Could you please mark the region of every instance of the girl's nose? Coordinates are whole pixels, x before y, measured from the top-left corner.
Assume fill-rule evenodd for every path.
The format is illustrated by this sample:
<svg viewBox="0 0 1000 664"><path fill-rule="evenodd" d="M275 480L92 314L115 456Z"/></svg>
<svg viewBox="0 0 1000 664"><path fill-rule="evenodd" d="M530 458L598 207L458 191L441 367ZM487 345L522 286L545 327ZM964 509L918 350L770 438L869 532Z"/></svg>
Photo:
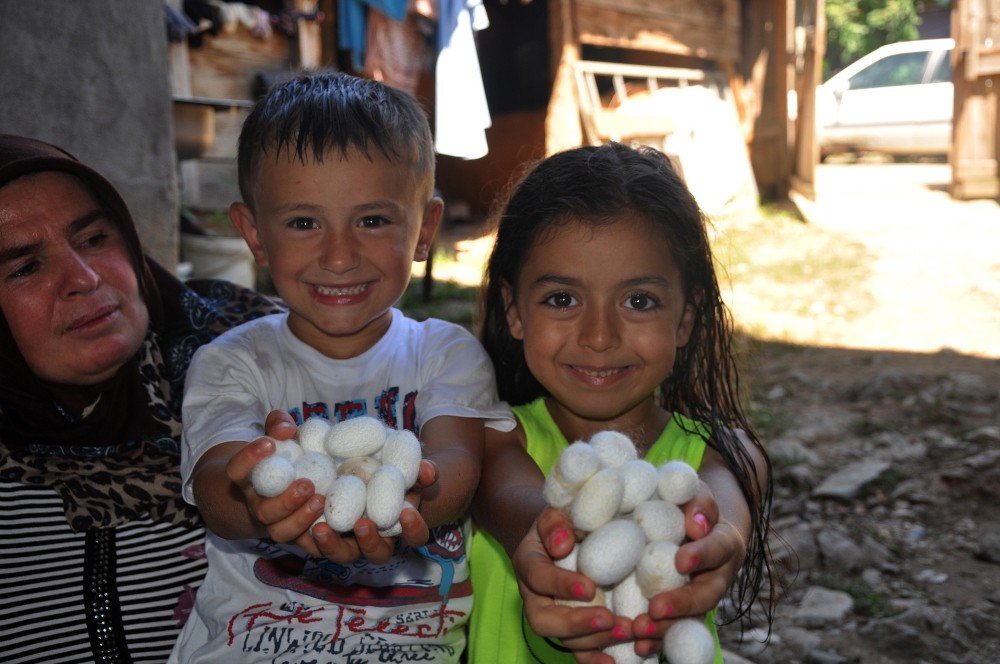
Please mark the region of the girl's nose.
<svg viewBox="0 0 1000 664"><path fill-rule="evenodd" d="M74 251L64 257L62 276L64 297L70 297L90 293L98 288L102 282L101 276L88 261Z"/></svg>
<svg viewBox="0 0 1000 664"><path fill-rule="evenodd" d="M620 339L617 317L611 312L595 308L584 313L581 319L581 327L579 333L579 341L582 346L597 352L607 351L618 346Z"/></svg>
<svg viewBox="0 0 1000 664"><path fill-rule="evenodd" d="M359 263L359 255L355 241L349 233L332 233L326 239L319 263L323 269L339 274L347 272L357 267Z"/></svg>

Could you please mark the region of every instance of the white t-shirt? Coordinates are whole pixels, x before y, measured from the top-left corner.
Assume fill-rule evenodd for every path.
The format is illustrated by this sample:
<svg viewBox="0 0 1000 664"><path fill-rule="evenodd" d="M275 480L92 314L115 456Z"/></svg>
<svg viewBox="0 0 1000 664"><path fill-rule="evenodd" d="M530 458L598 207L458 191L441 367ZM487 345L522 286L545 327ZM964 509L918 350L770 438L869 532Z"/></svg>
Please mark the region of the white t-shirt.
<svg viewBox="0 0 1000 664"><path fill-rule="evenodd" d="M473 603L465 545L471 535L468 520L432 528L430 543L415 550L401 542L389 563L376 565L360 560L347 566L311 557L298 547L265 540L226 541L210 533L205 544L210 569L197 595L196 604L172 654L172 661L195 662L455 662L465 646L464 625ZM336 421L359 415L377 416L393 427L418 431L424 423L437 416L484 418L488 426L509 431L515 424L509 409L496 398L493 371L485 353L474 337L458 325L436 320L416 322L393 309L393 319L386 335L364 354L345 360L331 360L293 336L284 314L265 317L237 327L202 348L194 355L187 377L183 408L184 429L182 467L184 497L192 503L191 472L199 457L218 442L259 438L266 413L277 408L288 411L300 420L317 415Z"/></svg>

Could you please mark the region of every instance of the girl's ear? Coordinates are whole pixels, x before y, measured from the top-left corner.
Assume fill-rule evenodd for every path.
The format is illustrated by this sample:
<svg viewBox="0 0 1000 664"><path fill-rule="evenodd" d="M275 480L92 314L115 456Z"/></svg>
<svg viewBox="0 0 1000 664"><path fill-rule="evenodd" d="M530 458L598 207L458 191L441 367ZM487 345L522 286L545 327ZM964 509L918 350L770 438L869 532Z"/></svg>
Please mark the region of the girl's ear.
<svg viewBox="0 0 1000 664"><path fill-rule="evenodd" d="M501 285L501 290L504 303L504 308L508 326L511 336L515 339L523 341L523 327L520 316L514 301L511 287L506 282Z"/></svg>
<svg viewBox="0 0 1000 664"><path fill-rule="evenodd" d="M233 202L229 209L230 220L246 242L252 253L258 266L267 267L267 255L251 210L248 206L241 202Z"/></svg>
<svg viewBox="0 0 1000 664"><path fill-rule="evenodd" d="M676 334L677 348L685 346L690 339L696 319L697 313L695 303L686 303L684 309Z"/></svg>

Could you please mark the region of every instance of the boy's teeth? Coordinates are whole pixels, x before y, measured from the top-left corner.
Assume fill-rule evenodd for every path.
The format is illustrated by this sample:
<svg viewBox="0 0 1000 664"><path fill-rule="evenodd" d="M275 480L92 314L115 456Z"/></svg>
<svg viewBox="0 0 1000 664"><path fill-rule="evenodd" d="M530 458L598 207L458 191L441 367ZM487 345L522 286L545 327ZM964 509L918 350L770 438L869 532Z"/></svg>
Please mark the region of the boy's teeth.
<svg viewBox="0 0 1000 664"><path fill-rule="evenodd" d="M600 370L586 370L585 368L584 373L592 376L601 378L609 376L618 372L616 369Z"/></svg>
<svg viewBox="0 0 1000 664"><path fill-rule="evenodd" d="M316 286L317 291L324 295L333 296L355 295L360 293L365 289L365 284L359 285L347 288L337 288L321 286Z"/></svg>

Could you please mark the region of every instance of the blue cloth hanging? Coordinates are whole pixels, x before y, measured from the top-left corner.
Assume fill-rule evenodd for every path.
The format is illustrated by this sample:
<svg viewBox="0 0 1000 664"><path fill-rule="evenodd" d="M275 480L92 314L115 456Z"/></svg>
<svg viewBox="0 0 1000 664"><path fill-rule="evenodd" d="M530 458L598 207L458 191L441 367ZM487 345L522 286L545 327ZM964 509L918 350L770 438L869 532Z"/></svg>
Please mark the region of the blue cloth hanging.
<svg viewBox="0 0 1000 664"><path fill-rule="evenodd" d="M408 0L338 0L338 37L340 48L351 51L353 67L357 70L362 70L364 66L367 21L366 14L369 7L374 9L397 21L403 21L406 16L408 5Z"/></svg>

